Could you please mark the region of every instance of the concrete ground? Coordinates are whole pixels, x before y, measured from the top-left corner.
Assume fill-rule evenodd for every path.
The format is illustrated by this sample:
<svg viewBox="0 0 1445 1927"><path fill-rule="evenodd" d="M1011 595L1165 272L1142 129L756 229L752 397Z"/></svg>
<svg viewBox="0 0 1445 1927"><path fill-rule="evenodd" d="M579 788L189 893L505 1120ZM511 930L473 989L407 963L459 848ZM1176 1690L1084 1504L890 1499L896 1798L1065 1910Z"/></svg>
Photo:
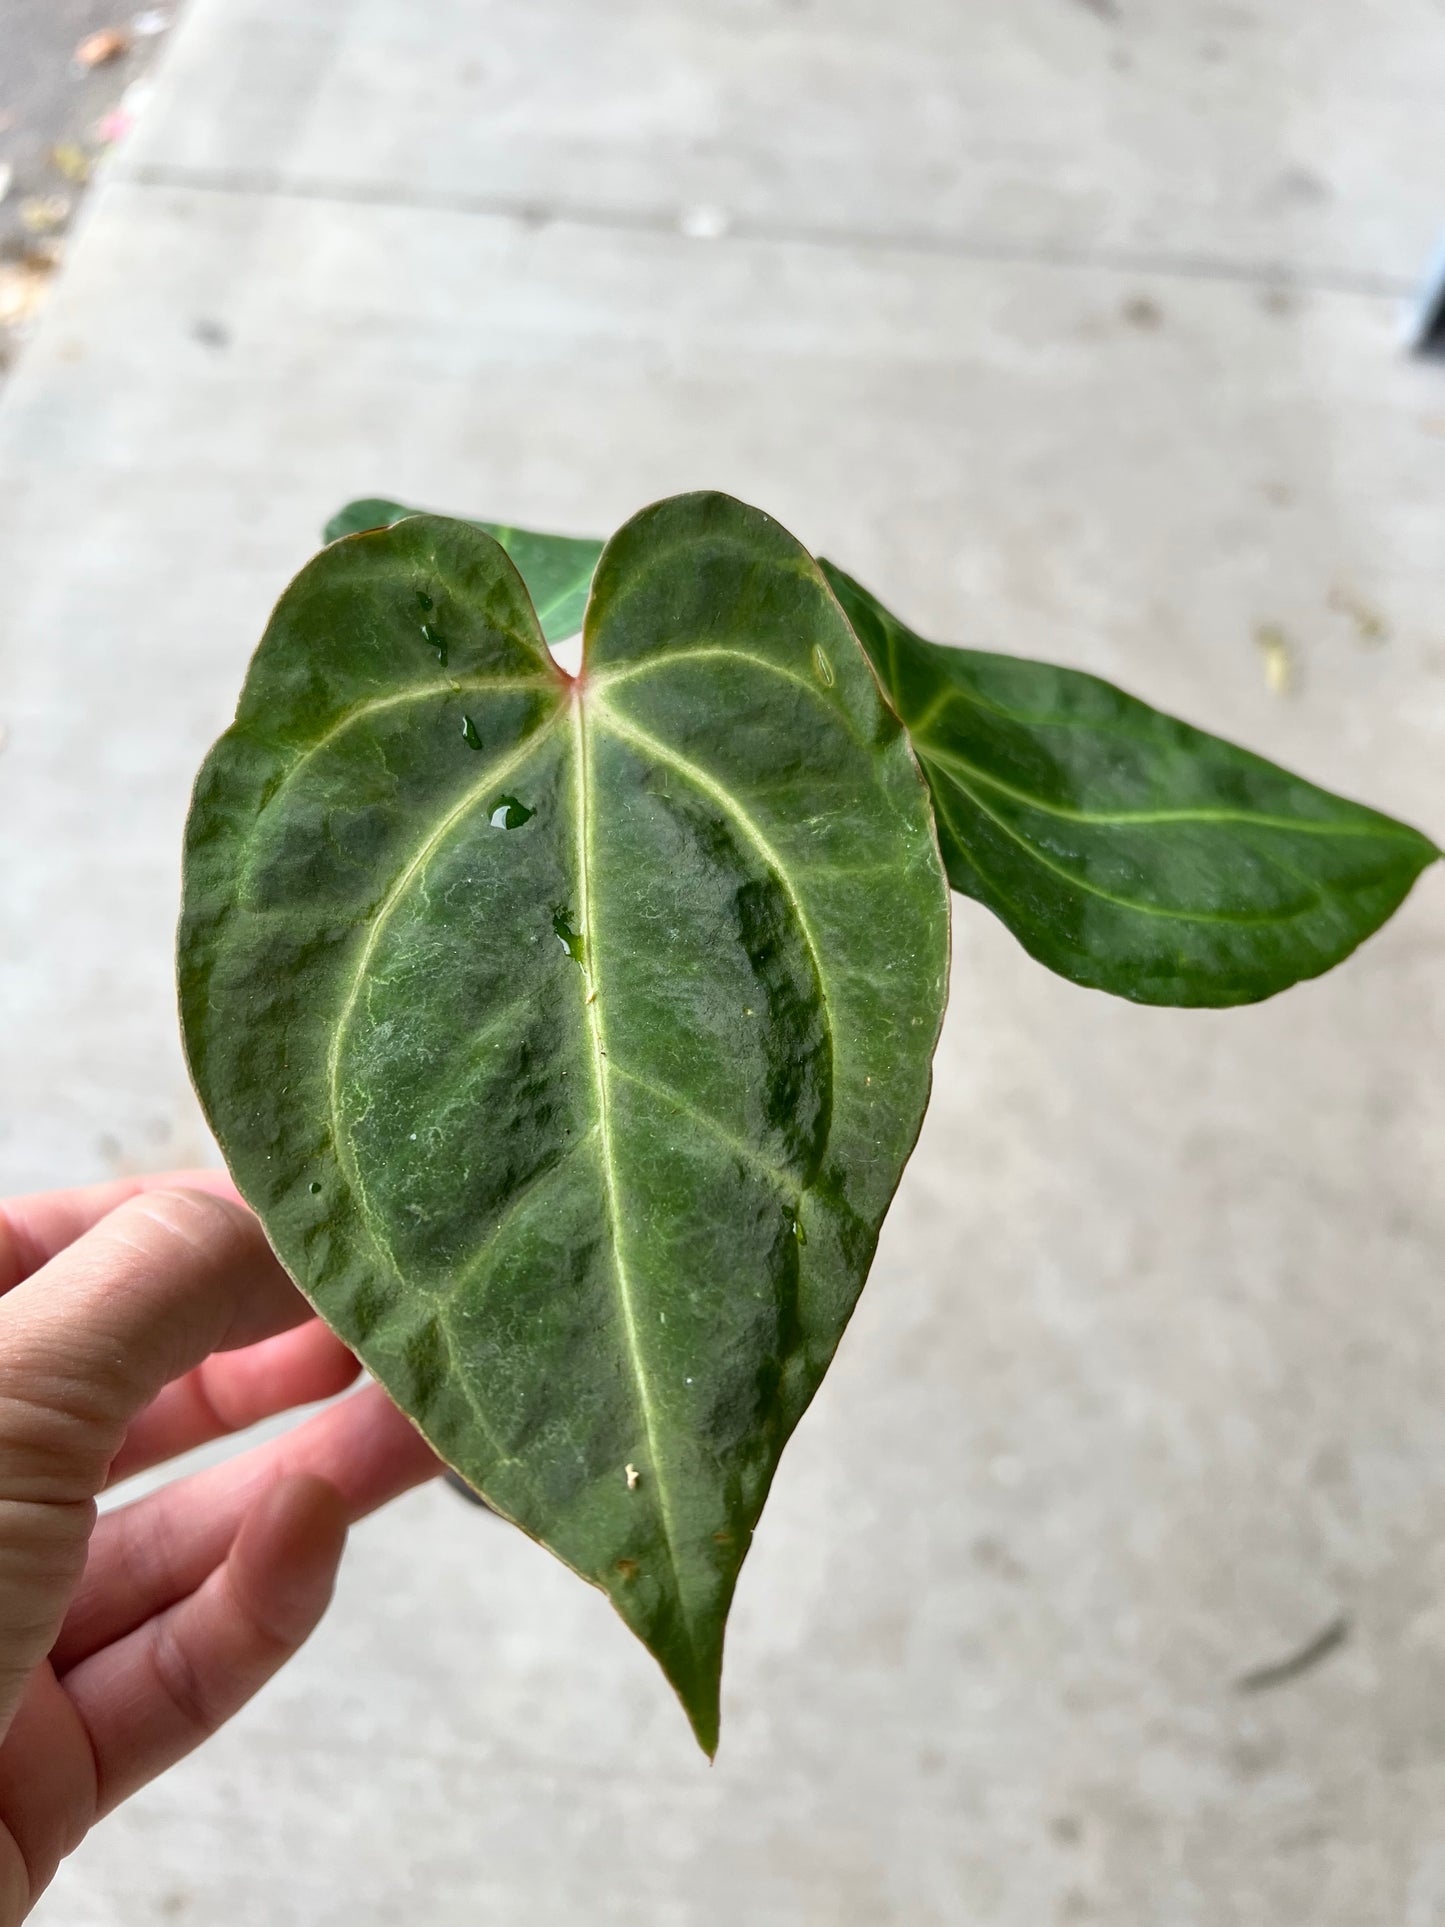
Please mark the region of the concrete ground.
<svg viewBox="0 0 1445 1927"><path fill-rule="evenodd" d="M95 167L103 162L124 127L143 111L149 69L176 12L176 4L124 9L111 0L0 0L0 379L24 346L64 257L67 235Z"/></svg>
<svg viewBox="0 0 1445 1927"><path fill-rule="evenodd" d="M611 0L529 0L193 0L160 65L158 98L101 185L42 326L0 404L1 1173L6 1189L92 1178L205 1153L175 1041L169 958L188 777L226 716L270 602L340 500L375 491L548 528L603 532L659 493L714 484L764 505L935 634L1085 665L1344 791L1445 831L1445 373L1397 352L1397 308L1443 213L1445 34L1430 0ZM517 1535L433 1488L359 1530L334 1614L299 1663L219 1741L98 1831L37 1912L43 1927L478 1927L1027 1927L1094 1922L1167 1927L1431 1927L1445 1920L1445 892L1437 875L1345 970L1262 1008L1218 1015L1138 1011L1050 979L977 908L958 904L954 992L929 1121L838 1364L787 1456L734 1612L719 1764L704 1768L664 1687L601 1601ZM1271 1686L1248 1677L1342 1627L1318 1665Z"/></svg>

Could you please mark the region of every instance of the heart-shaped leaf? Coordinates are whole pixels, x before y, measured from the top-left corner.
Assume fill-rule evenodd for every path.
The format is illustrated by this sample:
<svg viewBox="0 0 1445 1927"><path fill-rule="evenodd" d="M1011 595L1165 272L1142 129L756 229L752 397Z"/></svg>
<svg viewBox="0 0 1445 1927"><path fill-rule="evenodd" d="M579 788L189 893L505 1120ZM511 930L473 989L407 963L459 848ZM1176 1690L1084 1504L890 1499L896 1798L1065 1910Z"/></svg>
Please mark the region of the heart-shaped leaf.
<svg viewBox="0 0 1445 1927"><path fill-rule="evenodd" d="M540 533L474 520L470 525L484 530L509 554L527 587L547 642L557 642L573 636L581 629L590 585L604 545L600 541ZM418 512L384 498L365 498L347 504L325 525L324 540L329 543L348 535L389 526Z"/></svg>
<svg viewBox="0 0 1445 1927"><path fill-rule="evenodd" d="M607 1594L668 1673L706 1750L715 1748L723 1626L737 1574L783 1446L825 1371L866 1275L881 1221L920 1126L945 993L949 907L927 792L900 726L814 561L774 522L726 497L700 494L645 510L606 544L586 612L584 673L575 685L551 663L518 570L493 540L468 524L423 515L332 545L303 571L280 602L250 670L236 719L200 772L188 828L180 964L184 1032L194 1080L237 1181L299 1285L438 1448L489 1501Z"/></svg>
<svg viewBox="0 0 1445 1927"><path fill-rule="evenodd" d="M1146 1004L1224 1006L1257 1001L1331 968L1386 921L1439 852L1426 837L1382 814L1332 795L1236 746L1166 716L1092 675L1005 656L942 646L918 637L842 571L824 561L823 567L905 724L932 791L945 863L952 887L990 907L1034 957L1071 981Z"/></svg>

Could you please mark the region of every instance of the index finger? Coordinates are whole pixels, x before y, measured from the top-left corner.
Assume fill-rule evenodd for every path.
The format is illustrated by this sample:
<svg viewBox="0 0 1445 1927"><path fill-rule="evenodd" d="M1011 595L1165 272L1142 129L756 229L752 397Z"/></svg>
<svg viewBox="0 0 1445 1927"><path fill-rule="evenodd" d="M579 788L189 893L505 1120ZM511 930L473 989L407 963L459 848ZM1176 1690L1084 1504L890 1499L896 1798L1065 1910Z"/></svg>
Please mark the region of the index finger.
<svg viewBox="0 0 1445 1927"><path fill-rule="evenodd" d="M0 1203L0 1296L9 1291L125 1202L151 1191L184 1188L235 1199L238 1195L227 1172L213 1169L193 1169L129 1177L90 1186L23 1195Z"/></svg>

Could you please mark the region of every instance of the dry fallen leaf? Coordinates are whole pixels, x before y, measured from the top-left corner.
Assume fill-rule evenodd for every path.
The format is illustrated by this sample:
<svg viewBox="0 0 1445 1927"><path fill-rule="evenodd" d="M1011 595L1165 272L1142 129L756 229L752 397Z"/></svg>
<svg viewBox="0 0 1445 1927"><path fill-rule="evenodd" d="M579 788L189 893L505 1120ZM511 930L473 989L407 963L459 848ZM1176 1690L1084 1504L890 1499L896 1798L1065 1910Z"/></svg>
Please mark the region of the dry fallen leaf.
<svg viewBox="0 0 1445 1927"><path fill-rule="evenodd" d="M81 68L90 70L119 58L129 50L131 40L125 32L116 28L108 28L94 32L81 41L75 51L74 59Z"/></svg>

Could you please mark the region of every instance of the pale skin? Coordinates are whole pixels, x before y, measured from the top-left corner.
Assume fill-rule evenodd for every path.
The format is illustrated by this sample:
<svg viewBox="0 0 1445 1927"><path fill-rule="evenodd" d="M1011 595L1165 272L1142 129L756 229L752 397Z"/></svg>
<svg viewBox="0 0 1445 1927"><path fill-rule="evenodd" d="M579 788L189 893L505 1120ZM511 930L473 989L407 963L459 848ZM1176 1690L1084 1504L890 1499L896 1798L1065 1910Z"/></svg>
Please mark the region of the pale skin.
<svg viewBox="0 0 1445 1927"><path fill-rule="evenodd" d="M186 1172L12 1200L0 1208L0 1927L18 1927L66 1856L102 1816L210 1736L278 1671L313 1631L328 1605L349 1524L440 1469L418 1434L374 1386L337 1401L281 1437L97 1517L96 1498L108 1485L273 1414L344 1392L357 1374L356 1360L312 1314L273 1258L255 1220L216 1172Z"/></svg>

